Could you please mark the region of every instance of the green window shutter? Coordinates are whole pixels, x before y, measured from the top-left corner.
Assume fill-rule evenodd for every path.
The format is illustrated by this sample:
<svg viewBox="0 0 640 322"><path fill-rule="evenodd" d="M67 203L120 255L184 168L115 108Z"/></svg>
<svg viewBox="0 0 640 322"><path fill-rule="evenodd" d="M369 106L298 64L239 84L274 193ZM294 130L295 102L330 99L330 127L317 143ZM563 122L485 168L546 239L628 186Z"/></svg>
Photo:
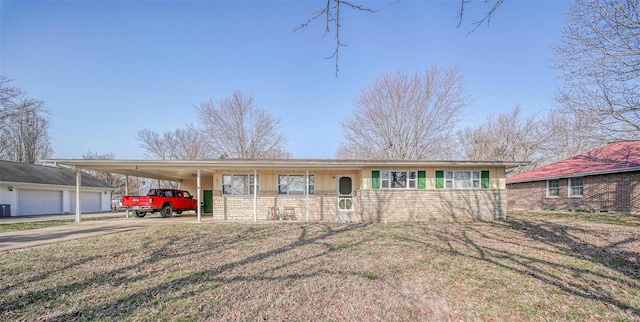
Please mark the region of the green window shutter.
<svg viewBox="0 0 640 322"><path fill-rule="evenodd" d="M372 189L380 189L380 171L372 171Z"/></svg>
<svg viewBox="0 0 640 322"><path fill-rule="evenodd" d="M444 187L444 171L436 171L436 189L443 189Z"/></svg>
<svg viewBox="0 0 640 322"><path fill-rule="evenodd" d="M488 171L481 171L481 188L486 189L490 188L490 183L489 176L490 172Z"/></svg>
<svg viewBox="0 0 640 322"><path fill-rule="evenodd" d="M426 171L418 171L417 176L418 174L418 179L417 188L420 189L426 189Z"/></svg>

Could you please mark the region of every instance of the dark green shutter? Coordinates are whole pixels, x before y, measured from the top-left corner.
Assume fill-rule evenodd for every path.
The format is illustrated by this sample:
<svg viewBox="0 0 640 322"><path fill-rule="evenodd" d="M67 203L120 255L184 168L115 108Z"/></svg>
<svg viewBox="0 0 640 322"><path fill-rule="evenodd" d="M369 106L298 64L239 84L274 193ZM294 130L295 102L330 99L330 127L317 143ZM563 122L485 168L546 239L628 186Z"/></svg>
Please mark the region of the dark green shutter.
<svg viewBox="0 0 640 322"><path fill-rule="evenodd" d="M444 182L444 171L436 171L436 189L443 189L445 185Z"/></svg>
<svg viewBox="0 0 640 322"><path fill-rule="evenodd" d="M481 188L486 189L490 188L489 171L481 171Z"/></svg>
<svg viewBox="0 0 640 322"><path fill-rule="evenodd" d="M417 188L420 189L426 189L426 171L418 171L418 179Z"/></svg>
<svg viewBox="0 0 640 322"><path fill-rule="evenodd" d="M372 189L380 189L380 171L372 171Z"/></svg>

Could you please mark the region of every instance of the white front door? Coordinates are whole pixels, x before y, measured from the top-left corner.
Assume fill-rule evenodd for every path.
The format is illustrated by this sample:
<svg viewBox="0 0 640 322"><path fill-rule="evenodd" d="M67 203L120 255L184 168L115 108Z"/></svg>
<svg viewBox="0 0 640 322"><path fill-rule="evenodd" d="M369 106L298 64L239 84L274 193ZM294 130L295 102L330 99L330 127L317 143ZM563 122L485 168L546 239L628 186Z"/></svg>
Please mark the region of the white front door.
<svg viewBox="0 0 640 322"><path fill-rule="evenodd" d="M354 207L353 200L353 181L352 177L348 176L340 176L338 179L338 211L353 211Z"/></svg>

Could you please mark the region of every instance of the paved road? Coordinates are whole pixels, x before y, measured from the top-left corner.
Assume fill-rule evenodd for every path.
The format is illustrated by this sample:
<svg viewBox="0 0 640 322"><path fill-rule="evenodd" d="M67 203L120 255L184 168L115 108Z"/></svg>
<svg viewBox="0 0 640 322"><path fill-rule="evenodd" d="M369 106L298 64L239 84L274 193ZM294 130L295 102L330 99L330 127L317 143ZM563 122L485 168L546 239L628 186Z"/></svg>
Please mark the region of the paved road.
<svg viewBox="0 0 640 322"><path fill-rule="evenodd" d="M129 218L124 218L124 214L112 213L102 213L100 214L93 214L81 215L84 219L95 217L107 217L99 220L89 220L76 223L71 223L47 228L0 233L0 253L8 251L68 240L141 229L163 225L172 225L190 223L197 223L197 218L193 215L187 215L177 216L170 218L162 218L159 216L151 216L143 218L137 218L132 216ZM0 224L4 224L24 222L59 220L73 220L76 215L54 215L50 216L14 217L4 217L0 218ZM121 218L109 219L108 217L121 215Z"/></svg>

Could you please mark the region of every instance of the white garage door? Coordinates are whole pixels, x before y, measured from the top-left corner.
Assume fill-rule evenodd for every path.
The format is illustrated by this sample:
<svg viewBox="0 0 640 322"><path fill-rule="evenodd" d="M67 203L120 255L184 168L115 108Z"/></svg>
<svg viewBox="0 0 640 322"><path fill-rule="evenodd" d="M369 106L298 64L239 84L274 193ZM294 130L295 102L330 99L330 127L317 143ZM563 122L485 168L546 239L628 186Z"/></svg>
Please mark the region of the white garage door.
<svg viewBox="0 0 640 322"><path fill-rule="evenodd" d="M17 215L55 214L62 214L62 195L62 191L42 190L26 190L20 189L18 192L18 208Z"/></svg>
<svg viewBox="0 0 640 322"><path fill-rule="evenodd" d="M81 192L81 200L82 202L81 209L83 213L100 212L102 211L101 206L101 193L97 192ZM75 213L76 209L76 196L75 191L70 194L71 196L70 209L71 207L71 213Z"/></svg>

